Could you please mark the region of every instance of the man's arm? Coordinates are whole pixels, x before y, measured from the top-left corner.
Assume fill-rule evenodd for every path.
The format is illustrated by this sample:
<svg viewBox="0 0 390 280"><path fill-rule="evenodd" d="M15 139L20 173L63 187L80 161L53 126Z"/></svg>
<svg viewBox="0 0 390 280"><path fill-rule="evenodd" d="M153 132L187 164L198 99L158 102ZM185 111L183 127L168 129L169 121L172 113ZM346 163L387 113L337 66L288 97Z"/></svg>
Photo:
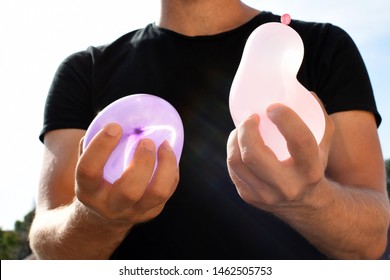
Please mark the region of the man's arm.
<svg viewBox="0 0 390 280"><path fill-rule="evenodd" d="M152 141L148 139L142 140L137 147L132 163L122 176L112 186L102 178L104 164L120 139L121 131L118 125L111 125L104 128L93 140L83 154L79 157L79 145L86 131L74 129L66 129L49 132L45 136L45 149L36 216L30 232L31 247L38 258L47 259L107 259L126 236L133 224L148 220L158 215L162 210L167 200L173 193L178 182L178 172L175 156L168 143L163 143L157 151ZM157 153L158 159L158 165L151 182L149 180L153 172Z"/></svg>
<svg viewBox="0 0 390 280"><path fill-rule="evenodd" d="M280 163L264 143L258 131L259 118L253 115L231 134L228 144L228 162L230 174L242 198L250 204L273 213L291 225L320 250L332 258L349 259L367 258L371 259L380 258L386 244L386 235L390 218L389 203L386 192L384 162L382 156L374 118L371 113L360 111L352 111L333 114L327 121L325 136L319 147L310 131L293 111L283 106L276 106L269 116L286 138L292 158Z"/></svg>

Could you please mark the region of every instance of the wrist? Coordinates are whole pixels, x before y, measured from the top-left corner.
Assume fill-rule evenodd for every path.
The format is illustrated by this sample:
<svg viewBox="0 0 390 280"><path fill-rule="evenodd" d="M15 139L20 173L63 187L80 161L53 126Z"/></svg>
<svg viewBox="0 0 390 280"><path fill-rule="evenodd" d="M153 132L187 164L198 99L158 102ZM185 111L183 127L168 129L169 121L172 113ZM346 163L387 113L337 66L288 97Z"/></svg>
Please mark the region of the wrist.
<svg viewBox="0 0 390 280"><path fill-rule="evenodd" d="M303 198L302 202L304 206L313 210L322 210L327 208L334 203L335 199L335 188L338 188L338 185L332 182L326 177L324 176L320 182L309 192Z"/></svg>
<svg viewBox="0 0 390 280"><path fill-rule="evenodd" d="M332 205L335 201L334 188L328 179L324 176L315 186L313 186L303 195L298 200L286 201L280 203L274 206L270 211L280 218L289 220L292 219L299 219L299 217L304 217L308 218L311 216L315 217L318 213L324 211Z"/></svg>
<svg viewBox="0 0 390 280"><path fill-rule="evenodd" d="M92 227L96 227L101 229L105 229L105 231L109 231L111 233L124 234L125 236L132 227L134 225L126 221L122 221L112 220L106 218L100 215L95 211L81 202L76 198L73 202L73 209L76 214L77 219L84 224L88 224Z"/></svg>

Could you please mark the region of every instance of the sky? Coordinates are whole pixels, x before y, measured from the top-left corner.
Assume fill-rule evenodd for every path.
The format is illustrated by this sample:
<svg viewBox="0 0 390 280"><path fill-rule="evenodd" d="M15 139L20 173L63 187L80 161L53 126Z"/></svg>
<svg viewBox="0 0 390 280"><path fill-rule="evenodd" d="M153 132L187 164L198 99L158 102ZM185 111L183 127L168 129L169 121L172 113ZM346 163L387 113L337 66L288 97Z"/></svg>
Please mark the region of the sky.
<svg viewBox="0 0 390 280"><path fill-rule="evenodd" d="M110 1L96 0L0 0L0 81L1 107L0 112L2 141L0 147L0 168L1 172L0 197L0 229L13 229L16 220L21 220L35 205L42 159L43 146L37 138L42 126L44 104L47 92L55 72L62 60L71 54L92 45L96 46L109 43L125 33L157 20L159 0L114 0ZM246 0L245 2L261 10L267 10L278 14L289 13L292 18L310 21L330 22L341 27L349 33L359 48L368 69L374 90L378 108L383 120L379 130L379 134L385 159L390 159L390 70L390 18L388 14L390 4L389 0L330 0L324 1L302 0Z"/></svg>

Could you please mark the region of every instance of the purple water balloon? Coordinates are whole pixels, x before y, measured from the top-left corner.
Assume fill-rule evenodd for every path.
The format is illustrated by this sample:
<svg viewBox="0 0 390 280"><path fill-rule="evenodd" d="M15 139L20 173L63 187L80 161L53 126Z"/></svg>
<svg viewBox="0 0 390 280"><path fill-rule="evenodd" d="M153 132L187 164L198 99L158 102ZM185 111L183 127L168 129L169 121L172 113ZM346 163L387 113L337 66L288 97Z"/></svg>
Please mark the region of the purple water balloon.
<svg viewBox="0 0 390 280"><path fill-rule="evenodd" d="M120 177L131 161L136 147L140 139L144 138L148 138L152 139L157 147L161 145L166 140L169 142L176 156L178 164L181 156L184 140L184 133L182 121L178 113L172 105L162 98L153 95L145 94L134 94L119 99L109 105L100 112L92 122L87 131L84 139L83 150L85 150L88 145L96 134L105 126L110 123L117 123L122 127L123 133L119 143L112 153L105 165L103 175L104 179L110 183L114 182Z"/></svg>

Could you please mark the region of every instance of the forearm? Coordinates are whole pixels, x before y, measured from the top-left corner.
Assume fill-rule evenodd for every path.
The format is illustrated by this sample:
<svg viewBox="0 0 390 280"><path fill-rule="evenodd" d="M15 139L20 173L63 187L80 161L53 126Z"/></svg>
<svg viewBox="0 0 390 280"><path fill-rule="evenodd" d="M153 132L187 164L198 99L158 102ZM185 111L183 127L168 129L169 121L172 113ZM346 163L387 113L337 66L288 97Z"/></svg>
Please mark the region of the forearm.
<svg viewBox="0 0 390 280"><path fill-rule="evenodd" d="M39 259L108 259L113 252L125 237L130 227L123 224L110 224L96 214L90 211L76 199L72 204L53 210L38 211L30 232L30 243L33 251Z"/></svg>
<svg viewBox="0 0 390 280"><path fill-rule="evenodd" d="M389 201L383 193L365 188L343 186L325 178L316 188L299 203L288 203L278 206L273 212L278 216L290 224L320 250L330 257L338 259L374 259L380 257L386 244L386 235L390 220Z"/></svg>

